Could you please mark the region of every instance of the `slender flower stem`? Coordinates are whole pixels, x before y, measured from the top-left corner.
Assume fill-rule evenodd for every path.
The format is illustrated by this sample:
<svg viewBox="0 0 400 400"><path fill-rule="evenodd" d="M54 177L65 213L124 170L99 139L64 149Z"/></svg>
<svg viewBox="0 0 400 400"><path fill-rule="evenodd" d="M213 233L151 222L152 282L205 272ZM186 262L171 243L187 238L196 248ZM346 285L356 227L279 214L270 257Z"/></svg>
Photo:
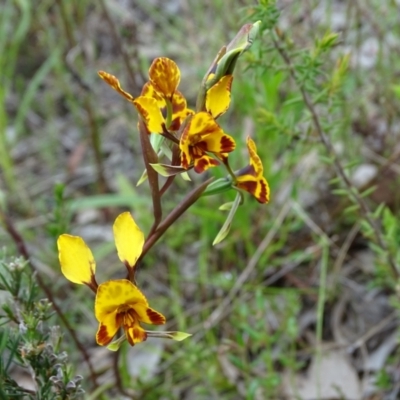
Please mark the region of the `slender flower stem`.
<svg viewBox="0 0 400 400"><path fill-rule="evenodd" d="M158 173L152 168L151 163L155 164L158 163L158 157L153 148L150 142L148 130L142 118L139 116L139 128L140 138L143 156L144 161L148 177L148 179L151 191L153 206L154 222L152 227L150 231L150 234L154 232L157 228L162 218L162 214L161 199L159 188Z"/></svg>
<svg viewBox="0 0 400 400"><path fill-rule="evenodd" d="M131 83L134 89L132 93L140 93L141 88L141 84L137 84L137 78L139 75L141 83L145 82L146 80L142 73L140 68L136 67L136 66L140 65L138 58L138 54L136 50L136 46L133 46L134 53L130 55L125 51L120 38L118 31L114 22L108 11L108 9L104 0L100 0L99 2L111 31L111 34L118 51L122 57L124 63ZM133 62L129 61L133 59Z"/></svg>
<svg viewBox="0 0 400 400"><path fill-rule="evenodd" d="M235 174L230 166L228 158L227 158L223 160L223 163L227 170L229 174L232 178L232 185L235 185L237 181L237 178Z"/></svg>
<svg viewBox="0 0 400 400"><path fill-rule="evenodd" d="M166 124L166 129L169 129L170 125L171 125L173 112L172 103L169 99L165 98L165 100L167 111L166 121L165 126Z"/></svg>
<svg viewBox="0 0 400 400"><path fill-rule="evenodd" d="M145 243L140 257L138 261L140 261L151 248L157 241L167 230L188 208L195 203L204 191L214 178L210 178L199 186L194 189L183 199L181 203L176 206L164 220L160 224L157 229L148 237Z"/></svg>

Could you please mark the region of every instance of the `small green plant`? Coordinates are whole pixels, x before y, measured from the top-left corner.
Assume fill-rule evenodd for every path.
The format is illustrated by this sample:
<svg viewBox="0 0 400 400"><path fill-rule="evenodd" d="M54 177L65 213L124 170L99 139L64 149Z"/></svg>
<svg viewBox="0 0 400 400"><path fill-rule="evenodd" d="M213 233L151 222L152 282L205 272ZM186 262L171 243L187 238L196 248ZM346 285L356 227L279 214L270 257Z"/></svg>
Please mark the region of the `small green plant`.
<svg viewBox="0 0 400 400"><path fill-rule="evenodd" d="M0 364L0 397L4 399L18 398L31 399L47 399L62 400L82 398L84 392L81 386L82 377L74 374L65 351L62 351L62 331L59 326L52 324L54 314L52 309L52 305L46 298L42 298L34 276L28 266L26 261L20 257L9 257L3 251L0 255L0 292L3 298L0 317L0 351L1 355ZM21 385L18 380L28 372L28 387Z"/></svg>

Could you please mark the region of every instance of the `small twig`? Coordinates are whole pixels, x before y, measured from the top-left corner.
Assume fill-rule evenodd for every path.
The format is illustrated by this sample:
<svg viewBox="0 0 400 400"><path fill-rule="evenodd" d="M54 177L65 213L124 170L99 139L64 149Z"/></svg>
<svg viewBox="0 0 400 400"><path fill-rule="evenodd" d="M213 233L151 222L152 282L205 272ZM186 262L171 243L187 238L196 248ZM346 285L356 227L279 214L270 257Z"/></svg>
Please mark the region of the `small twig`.
<svg viewBox="0 0 400 400"><path fill-rule="evenodd" d="M171 165L179 165L180 163L180 155L179 150L177 146L173 146L172 149L172 156ZM166 181L162 187L160 191L160 196L162 197L171 185L175 179L176 175L175 175L168 177Z"/></svg>
<svg viewBox="0 0 400 400"><path fill-rule="evenodd" d="M103 162L103 158L101 150L101 142L99 128L93 112L93 108L89 97L87 96L84 101L84 106L87 113L90 130L91 141L93 146L94 153L97 172L97 176L99 188L99 193L106 193L108 186L104 174Z"/></svg>
<svg viewBox="0 0 400 400"><path fill-rule="evenodd" d="M124 388L123 384L119 367L119 361L121 352L119 351L118 351L113 354L113 371L114 371L116 387L120 393L128 398L133 400L136 398L133 393L128 391Z"/></svg>
<svg viewBox="0 0 400 400"><path fill-rule="evenodd" d="M345 240L339 251L338 255L334 263L333 268L333 276L334 286L336 288L339 277L339 273L350 248L350 247L357 235L360 229L360 223L356 222L351 229L347 235Z"/></svg>
<svg viewBox="0 0 400 400"><path fill-rule="evenodd" d="M280 44L274 35L271 35L275 47L288 67L291 76L297 84L304 102L311 115L315 128L319 136L329 155L332 159L337 173L340 177L349 191L350 194L363 212L365 220L368 222L373 231L378 244L387 254L388 260L393 276L397 278L400 275L392 255L388 250L387 246L384 240L383 235L379 226L371 216L371 212L366 202L355 189L345 172L339 160L339 158L328 136L324 133L318 116L314 106L303 86L298 82L297 75L289 56L285 50Z"/></svg>
<svg viewBox="0 0 400 400"><path fill-rule="evenodd" d="M140 68L133 67L134 64L139 65L137 52L135 50L134 56L135 62L133 63L130 62L129 57L127 53L124 49L122 44L117 30L113 20L110 15L104 0L100 0L99 2L105 17L110 28L113 39L118 51L121 55L131 82L131 84L133 87L133 93L140 94L141 90L142 83L147 81L141 72ZM138 85L136 81L136 76L140 76L142 82Z"/></svg>
<svg viewBox="0 0 400 400"><path fill-rule="evenodd" d="M87 364L94 387L98 387L97 377L90 359L89 355L84 346L79 340L75 331L70 324L68 320L56 302L52 292L40 276L38 269L33 262L22 237L16 229L9 217L5 215L1 210L0 212L0 218L3 222L8 233L14 242L20 255L27 260L30 267L33 272L36 273L36 278L39 285L53 306L56 312L69 332L73 340L83 356Z"/></svg>

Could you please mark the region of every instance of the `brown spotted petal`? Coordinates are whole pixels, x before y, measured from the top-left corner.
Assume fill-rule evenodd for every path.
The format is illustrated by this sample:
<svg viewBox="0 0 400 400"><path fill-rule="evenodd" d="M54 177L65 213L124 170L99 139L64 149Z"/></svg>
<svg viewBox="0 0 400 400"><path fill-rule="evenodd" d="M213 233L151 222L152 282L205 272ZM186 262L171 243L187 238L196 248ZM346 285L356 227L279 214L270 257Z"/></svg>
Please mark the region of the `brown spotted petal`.
<svg viewBox="0 0 400 400"><path fill-rule="evenodd" d="M172 97L178 86L180 81L180 72L178 67L174 61L170 59L164 57L160 57L155 59L151 65L149 71L149 77L150 81L154 86L157 91L161 93L166 99L172 100Z"/></svg>
<svg viewBox="0 0 400 400"><path fill-rule="evenodd" d="M134 101L134 97L129 93L122 89L122 88L119 81L115 76L108 73L104 71L99 71L98 74L101 78L115 90L120 94L125 97L128 101L132 102Z"/></svg>

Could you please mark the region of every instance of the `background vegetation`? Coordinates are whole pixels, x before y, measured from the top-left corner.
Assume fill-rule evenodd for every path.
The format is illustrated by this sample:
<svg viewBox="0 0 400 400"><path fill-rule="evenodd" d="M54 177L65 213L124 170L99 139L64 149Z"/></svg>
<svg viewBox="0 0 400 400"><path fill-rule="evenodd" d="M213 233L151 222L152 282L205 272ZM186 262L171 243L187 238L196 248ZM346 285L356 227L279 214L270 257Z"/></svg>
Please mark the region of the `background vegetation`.
<svg viewBox="0 0 400 400"><path fill-rule="evenodd" d="M399 72L400 26L398 22L399 4L396 0L314 1L243 1L147 0L126 1L4 0L0 17L0 188L1 300L4 305L0 324L0 398L50 398L239 399L396 399L399 392L398 316L399 238L399 115L400 95ZM173 226L147 256L140 268L140 281L153 306L167 316L167 329L191 332L193 337L183 342L150 341L114 354L96 345L92 295L87 288L73 287L61 275L54 242L60 233L69 232L84 237L96 254L100 282L121 273L112 238L112 221L121 210L130 210L145 233L152 226L150 196L146 185L135 187L143 170L134 109L101 81L96 72L103 69L119 77L124 86L136 96L147 78L147 69L154 57L165 56L175 59L182 71L181 89L194 105L199 83L221 45L228 43L244 23L262 20L261 35L238 62L233 87L233 105L220 122L237 140L239 149L232 155L233 166L247 162L245 137L254 136L271 188L271 203L262 206L249 196L244 207L240 207L227 239L215 248L211 245L226 217L217 207L233 198L231 193L201 199ZM178 179L163 206L170 210L188 190L188 183Z"/></svg>

